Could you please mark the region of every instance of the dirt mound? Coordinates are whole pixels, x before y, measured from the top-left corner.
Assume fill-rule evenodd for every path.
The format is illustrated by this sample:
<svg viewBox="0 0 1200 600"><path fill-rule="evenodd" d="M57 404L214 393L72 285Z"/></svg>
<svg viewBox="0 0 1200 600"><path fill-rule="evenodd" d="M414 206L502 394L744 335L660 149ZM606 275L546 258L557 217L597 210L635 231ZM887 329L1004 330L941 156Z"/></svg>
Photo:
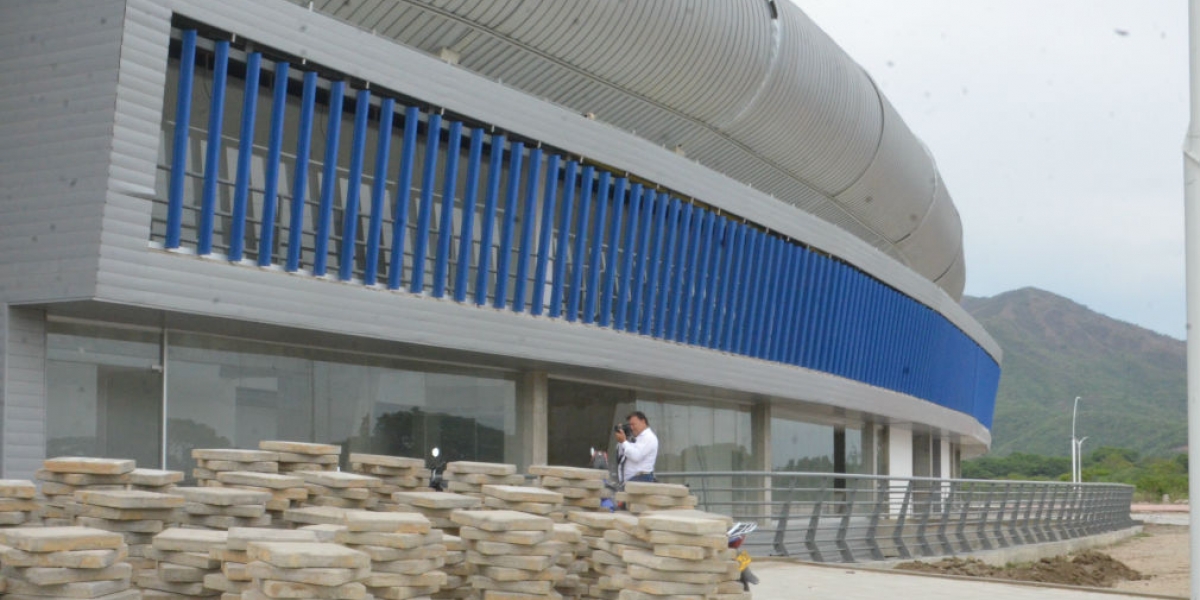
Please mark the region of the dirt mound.
<svg viewBox="0 0 1200 600"><path fill-rule="evenodd" d="M1003 579L1094 587L1112 587L1121 580L1143 580L1143 575L1108 555L1100 552L1087 551L1072 557L1061 556L1042 559L1036 562L998 567L987 564L975 559L948 558L934 563L916 561L898 564L896 568L921 572L949 575Z"/></svg>

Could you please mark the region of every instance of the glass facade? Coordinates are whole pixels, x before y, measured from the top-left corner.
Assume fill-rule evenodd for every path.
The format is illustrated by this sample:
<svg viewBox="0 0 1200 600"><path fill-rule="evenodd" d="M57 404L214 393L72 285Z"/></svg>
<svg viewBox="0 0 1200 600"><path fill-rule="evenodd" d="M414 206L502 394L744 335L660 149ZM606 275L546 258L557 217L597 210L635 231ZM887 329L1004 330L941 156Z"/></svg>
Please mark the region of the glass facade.
<svg viewBox="0 0 1200 600"><path fill-rule="evenodd" d="M666 472L757 470L753 456L750 407L703 400L694 400L640 392L637 398L637 408L647 415L650 425L658 437L660 444L656 470Z"/></svg>

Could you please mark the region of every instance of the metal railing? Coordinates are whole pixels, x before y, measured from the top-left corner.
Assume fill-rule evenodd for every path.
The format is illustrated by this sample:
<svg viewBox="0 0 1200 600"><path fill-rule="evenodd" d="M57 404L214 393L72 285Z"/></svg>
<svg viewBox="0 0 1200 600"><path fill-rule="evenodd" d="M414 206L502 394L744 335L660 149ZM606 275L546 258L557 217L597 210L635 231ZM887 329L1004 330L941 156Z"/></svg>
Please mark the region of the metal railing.
<svg viewBox="0 0 1200 600"><path fill-rule="evenodd" d="M688 484L699 500L698 509L728 515L739 521L754 521L760 524L757 534L748 538L744 546L758 556L785 556L820 562L856 562L952 555L1075 538L1133 527L1130 511L1134 487L1122 484L943 479L823 473L739 472L659 473L660 482Z"/></svg>

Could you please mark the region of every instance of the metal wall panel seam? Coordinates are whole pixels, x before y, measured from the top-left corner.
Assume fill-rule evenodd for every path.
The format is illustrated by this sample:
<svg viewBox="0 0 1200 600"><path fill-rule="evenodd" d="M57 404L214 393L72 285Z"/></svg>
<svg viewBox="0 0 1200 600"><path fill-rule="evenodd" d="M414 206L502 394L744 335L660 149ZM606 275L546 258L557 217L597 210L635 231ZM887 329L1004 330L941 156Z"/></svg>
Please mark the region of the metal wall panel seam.
<svg viewBox="0 0 1200 600"><path fill-rule="evenodd" d="M430 113L427 118L426 140L421 187L419 194L417 229L415 233L411 272L410 292L414 294L424 294L424 278L433 210L433 196L436 183L436 172L439 149L442 116L438 113Z"/></svg>
<svg viewBox="0 0 1200 600"><path fill-rule="evenodd" d="M668 198L665 193L658 196L660 206L654 239L654 249L651 255L651 266L648 276L647 297L653 300L646 304L645 316L642 322L642 334L662 339L664 333L667 308L671 298L678 291L669 284L675 257L675 238L678 233L680 204L678 198ZM666 255L662 254L666 246Z"/></svg>
<svg viewBox="0 0 1200 600"><path fill-rule="evenodd" d="M445 166L439 219L436 226L437 248L435 259L432 296L437 299L445 296L454 229L453 218L457 189L459 157L461 153L462 121L451 121L445 152Z"/></svg>
<svg viewBox="0 0 1200 600"><path fill-rule="evenodd" d="M553 152L548 157L543 196L540 225L538 233L539 238L532 294L531 314L535 316L541 315L544 309L544 303L545 289L550 256L553 242L554 221L558 200L558 185L561 156Z"/></svg>
<svg viewBox="0 0 1200 600"><path fill-rule="evenodd" d="M276 65L273 84L274 89L266 165L262 211L262 220L260 232L257 264L262 268L274 263L273 258L278 199L278 182L283 140L283 130L286 112L289 63L280 61ZM378 244L378 223L374 223L372 229L376 236L376 247ZM174 165L171 170L174 178L174 169L182 169L183 165ZM373 218L378 212L377 208L372 210ZM369 284L374 284L373 275ZM386 149L381 149L383 153L386 157ZM388 139L388 135L381 138ZM390 115L388 121L390 127Z"/></svg>
<svg viewBox="0 0 1200 600"><path fill-rule="evenodd" d="M501 243L498 251L496 285L493 302L494 308L501 309L508 305L507 290L510 264L513 248L513 241L516 218L519 205L519 190L524 150L524 143L515 140L510 146L508 175L508 183L506 191L506 201L504 213L504 222L501 234Z"/></svg>
<svg viewBox="0 0 1200 600"><path fill-rule="evenodd" d="M346 195L344 199L342 218L342 238L339 253L339 281L350 281L353 276L359 206L370 102L370 90L363 89L357 91L354 126L351 144L351 154Z"/></svg>
<svg viewBox="0 0 1200 600"><path fill-rule="evenodd" d="M482 153L485 130L479 127L472 128L468 159L468 166L466 184L463 197L462 216L459 239L458 256L453 293L453 297L456 302L465 302L468 294L470 268L473 251L473 242L480 170L482 166ZM480 260L476 271L486 271L487 262ZM492 226L490 220L486 226ZM481 252L486 248L481 245Z"/></svg>
<svg viewBox="0 0 1200 600"><path fill-rule="evenodd" d="M212 97L208 130L209 134L206 150L205 168L198 233L197 254L204 255L211 253L214 217L220 156L222 122L225 94L225 84L229 42L217 42L213 66Z"/></svg>
<svg viewBox="0 0 1200 600"><path fill-rule="evenodd" d="M363 280L365 286L373 286L377 283L379 272L379 257L381 249L382 226L389 167L390 167L390 151L393 128L395 105L394 99L389 97L382 100L380 105L375 164L373 174L370 215L365 251L365 260Z"/></svg>
<svg viewBox="0 0 1200 600"><path fill-rule="evenodd" d="M625 189L628 180L623 177L617 177L612 199L613 209L613 214L611 222L607 258L605 267L604 284L601 302L601 311L597 322L602 327L608 327L612 321L614 296L616 288L616 277L621 226L626 194Z"/></svg>
<svg viewBox="0 0 1200 600"><path fill-rule="evenodd" d="M405 111L403 137L393 217L392 241L390 250L388 274L388 289L399 290L402 284L405 237L409 219L409 208L417 142L419 115L419 109L415 106L408 106Z"/></svg>
<svg viewBox="0 0 1200 600"><path fill-rule="evenodd" d="M584 300L584 311L582 317L583 323L590 324L594 322L596 317L596 305L600 284L600 262L607 219L607 209L611 192L611 174L607 171L602 171L599 177L598 187L595 200L595 214L588 266L588 280Z"/></svg>
<svg viewBox="0 0 1200 600"><path fill-rule="evenodd" d="M633 332L639 332L644 335L649 332L646 327L640 325L642 316L649 317L649 306L651 302L647 294L650 284L646 279L648 261L652 260L657 261L658 256L652 256L651 237L654 224L655 211L661 213L665 206L659 201L653 189L647 186L643 192L643 209L640 216L639 239L634 255L636 266L630 301L630 319L625 330Z"/></svg>
<svg viewBox="0 0 1200 600"><path fill-rule="evenodd" d="M261 63L261 53L254 52L247 56L243 86L243 108L239 138L237 165L235 179L233 208L229 232L229 249L226 257L232 262L242 261L244 245L246 214L250 182L250 165L253 149Z"/></svg>
<svg viewBox="0 0 1200 600"><path fill-rule="evenodd" d="M333 215L333 206L335 191L338 184L337 169L345 84L342 80L330 83L329 110L326 131L326 147L322 172L320 202L314 219L317 231L314 240L314 256L312 272L315 277L325 276L328 257L328 244Z"/></svg>
<svg viewBox="0 0 1200 600"><path fill-rule="evenodd" d="M525 312L526 297L526 290L528 283L529 262L533 252L534 230L537 218L537 193L542 156L542 151L540 147L535 147L530 152L523 208L521 212L522 225L512 308L514 312Z"/></svg>
<svg viewBox="0 0 1200 600"><path fill-rule="evenodd" d="M562 314L564 289L566 283L568 262L573 262L578 268L580 260L576 251L572 257L568 248L573 220L573 210L575 202L575 190L578 185L578 162L569 159L564 176L563 199L559 217L558 235L554 266L549 316L555 318L560 318ZM571 315L568 320L573 321L575 316ZM590 192L590 181L587 187Z"/></svg>
<svg viewBox="0 0 1200 600"><path fill-rule="evenodd" d="M581 195L579 212L574 229L575 236L572 251L572 266L566 318L570 322L575 322L579 315L579 311L582 294L583 277L588 260L585 251L587 247L587 236L595 176L594 167L588 165L583 168L581 176Z"/></svg>
<svg viewBox="0 0 1200 600"><path fill-rule="evenodd" d="M487 291L489 287L489 277L492 267L491 261L493 232L494 231L501 180L504 151L507 142L505 134L492 133L491 137L488 180L485 202L484 216L481 225L480 243L475 286L475 305L482 306L487 303Z"/></svg>

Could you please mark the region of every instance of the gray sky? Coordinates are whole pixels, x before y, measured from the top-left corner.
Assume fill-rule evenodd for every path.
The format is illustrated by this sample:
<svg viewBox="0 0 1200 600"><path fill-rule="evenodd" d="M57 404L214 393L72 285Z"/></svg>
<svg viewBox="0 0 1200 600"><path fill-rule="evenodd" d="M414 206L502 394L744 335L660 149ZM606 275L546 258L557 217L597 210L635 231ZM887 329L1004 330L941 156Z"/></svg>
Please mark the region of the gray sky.
<svg viewBox="0 0 1200 600"><path fill-rule="evenodd" d="M968 295L989 296L1029 285L1068 297L1101 313L1181 339L1185 338L1182 146L1188 119L1187 56L1187 6L1185 0L794 0L872 76L917 136L930 148L963 220Z"/></svg>

